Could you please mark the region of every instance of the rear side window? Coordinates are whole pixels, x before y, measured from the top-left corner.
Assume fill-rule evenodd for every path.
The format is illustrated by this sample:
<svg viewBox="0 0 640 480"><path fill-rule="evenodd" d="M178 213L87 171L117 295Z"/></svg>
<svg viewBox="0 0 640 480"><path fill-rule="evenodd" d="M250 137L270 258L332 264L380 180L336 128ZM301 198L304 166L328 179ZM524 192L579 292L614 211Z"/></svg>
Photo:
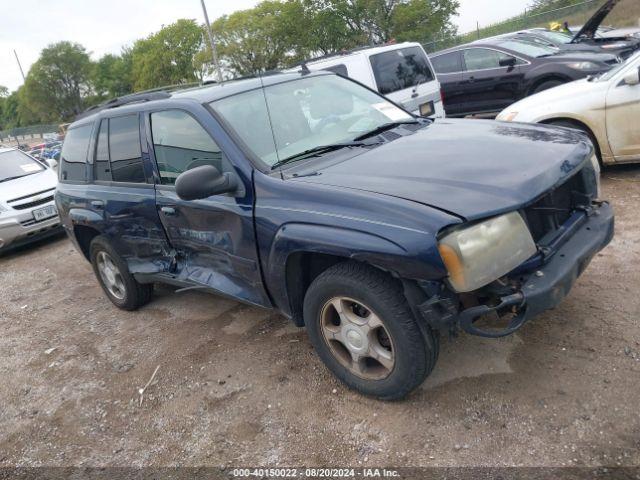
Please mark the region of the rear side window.
<svg viewBox="0 0 640 480"><path fill-rule="evenodd" d="M460 52L451 52L453 53L444 54L436 57L432 57L431 60L435 70L438 74L442 74L457 73L462 72L462 59Z"/></svg>
<svg viewBox="0 0 640 480"><path fill-rule="evenodd" d="M370 59L379 92L382 94L389 94L401 90L414 87L418 84L432 81L436 78L430 68L427 56L420 47L410 47L403 49L395 50L374 55Z"/></svg>
<svg viewBox="0 0 640 480"><path fill-rule="evenodd" d="M85 125L78 127L69 129L66 135L61 154L60 178L64 181L75 181L86 182L86 168L89 145L92 129L92 125Z"/></svg>
<svg viewBox="0 0 640 480"><path fill-rule="evenodd" d="M141 154L140 133L138 115L136 114L109 119L108 145L111 174L113 182L142 183L146 182Z"/></svg>
<svg viewBox="0 0 640 480"><path fill-rule="evenodd" d="M220 149L210 136L196 120L184 111L176 110L168 110L151 114L151 127L156 160L160 174L162 184L174 185L177 177L183 172L193 168L205 165L211 165L217 168L220 172L229 171L229 166Z"/></svg>
<svg viewBox="0 0 640 480"><path fill-rule="evenodd" d="M343 64L337 64L339 65L335 65L328 67L323 68L323 70L332 72L339 75L344 77L348 77L348 72L347 67Z"/></svg>
<svg viewBox="0 0 640 480"><path fill-rule="evenodd" d="M95 180L102 181L112 181L110 164L109 163L108 136L108 128L109 120L104 118L101 122L97 143L94 170L95 168Z"/></svg>

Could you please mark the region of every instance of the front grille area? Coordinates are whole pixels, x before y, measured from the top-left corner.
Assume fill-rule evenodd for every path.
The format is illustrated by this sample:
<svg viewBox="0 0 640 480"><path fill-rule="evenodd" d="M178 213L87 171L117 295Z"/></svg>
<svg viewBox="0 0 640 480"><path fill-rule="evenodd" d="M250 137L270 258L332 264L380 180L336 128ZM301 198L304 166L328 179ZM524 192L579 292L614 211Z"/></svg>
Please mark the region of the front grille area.
<svg viewBox="0 0 640 480"><path fill-rule="evenodd" d="M524 209L525 217L533 238L536 243L544 243L545 237L553 235L570 217L578 205L583 205L588 198L584 175L579 172L563 184L543 196L532 205Z"/></svg>
<svg viewBox="0 0 640 480"><path fill-rule="evenodd" d="M23 210L31 208L48 203L54 200L54 196L52 195L47 197L29 202L20 204L8 204L14 209L19 210Z"/></svg>

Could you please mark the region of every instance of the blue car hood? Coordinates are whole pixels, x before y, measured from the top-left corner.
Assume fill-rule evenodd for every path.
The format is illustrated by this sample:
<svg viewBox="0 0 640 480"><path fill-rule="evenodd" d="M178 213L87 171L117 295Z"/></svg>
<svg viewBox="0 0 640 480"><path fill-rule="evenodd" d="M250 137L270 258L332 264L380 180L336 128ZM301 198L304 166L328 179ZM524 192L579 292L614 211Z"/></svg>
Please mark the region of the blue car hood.
<svg viewBox="0 0 640 480"><path fill-rule="evenodd" d="M318 175L304 177L294 180L385 194L434 207L468 220L478 219L518 209L530 203L577 172L593 154L592 146L585 135L573 130L555 127L477 120L442 120L411 134L331 165L317 168Z"/></svg>

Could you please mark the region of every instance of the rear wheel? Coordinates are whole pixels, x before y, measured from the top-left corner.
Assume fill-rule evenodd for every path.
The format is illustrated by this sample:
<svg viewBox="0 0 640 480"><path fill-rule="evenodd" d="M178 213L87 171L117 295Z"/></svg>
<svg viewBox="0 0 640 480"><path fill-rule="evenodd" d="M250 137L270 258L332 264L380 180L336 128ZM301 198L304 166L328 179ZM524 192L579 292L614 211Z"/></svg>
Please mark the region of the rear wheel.
<svg viewBox="0 0 640 480"><path fill-rule="evenodd" d="M387 400L401 399L422 383L434 367L438 355L437 339L429 328L420 329L406 301L400 285L386 274L366 265L350 262L336 265L320 275L308 289L304 303L304 317L310 339L323 362L337 377L350 387L364 394Z"/></svg>
<svg viewBox="0 0 640 480"><path fill-rule="evenodd" d="M556 87L565 83L566 82L564 82L560 80L550 80L543 82L535 87L532 93L537 93Z"/></svg>
<svg viewBox="0 0 640 480"><path fill-rule="evenodd" d="M151 298L153 290L153 284L139 284L129 271L125 262L103 236L99 236L92 240L90 247L90 257L94 272L102 288L111 302L119 308L126 310L135 310L147 303Z"/></svg>

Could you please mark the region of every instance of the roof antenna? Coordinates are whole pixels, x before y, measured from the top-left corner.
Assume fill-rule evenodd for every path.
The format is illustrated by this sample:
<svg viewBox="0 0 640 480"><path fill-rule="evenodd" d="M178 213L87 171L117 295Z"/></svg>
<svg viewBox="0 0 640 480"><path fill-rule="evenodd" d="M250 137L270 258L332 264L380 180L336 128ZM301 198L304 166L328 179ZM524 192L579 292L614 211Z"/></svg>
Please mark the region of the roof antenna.
<svg viewBox="0 0 640 480"><path fill-rule="evenodd" d="M301 68L300 72L303 76L306 75L310 74L311 72L306 64L306 62L304 62L301 64Z"/></svg>

